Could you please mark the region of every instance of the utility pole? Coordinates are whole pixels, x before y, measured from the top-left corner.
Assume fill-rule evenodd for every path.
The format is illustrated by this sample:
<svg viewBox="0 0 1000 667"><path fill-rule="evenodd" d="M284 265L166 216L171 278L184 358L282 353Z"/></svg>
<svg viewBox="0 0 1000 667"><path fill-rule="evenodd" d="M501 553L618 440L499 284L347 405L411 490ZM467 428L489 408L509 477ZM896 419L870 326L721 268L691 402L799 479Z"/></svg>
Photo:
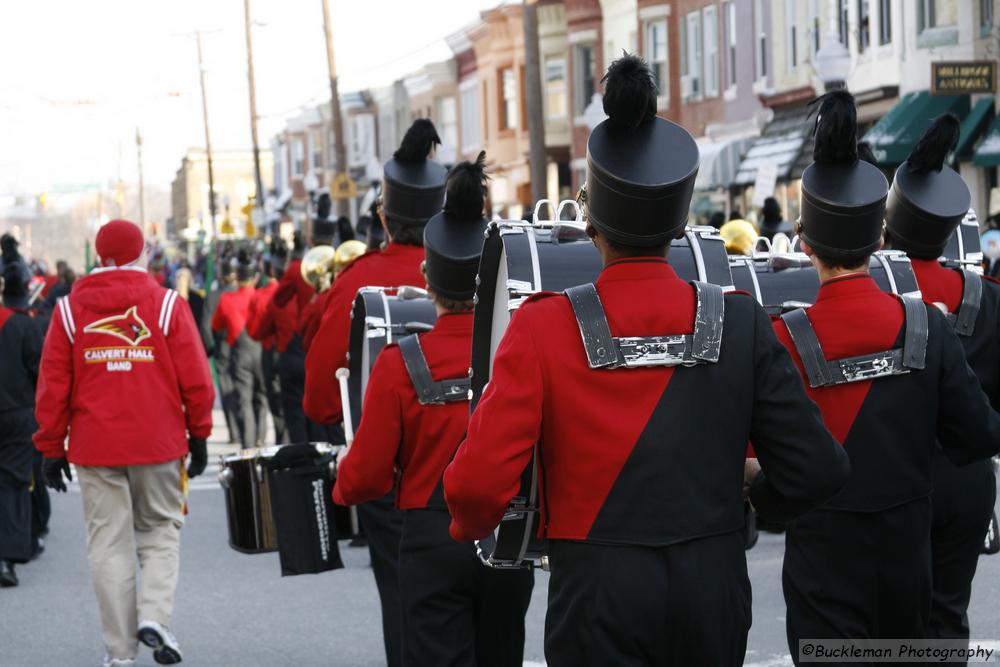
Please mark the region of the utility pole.
<svg viewBox="0 0 1000 667"><path fill-rule="evenodd" d="M256 93L252 41L252 26L250 0L244 0L246 45L247 55L247 68L250 111L250 122L252 141L256 192L255 208L263 210L265 194L263 188L260 164L257 121ZM260 219L264 219L261 214Z"/></svg>
<svg viewBox="0 0 1000 667"><path fill-rule="evenodd" d="M340 107L332 28L328 0L320 0L322 7L331 93L332 129L335 140L335 156L337 173L347 173L347 165L346 150L343 135L343 124ZM338 216L348 216L348 203L346 199L335 198Z"/></svg>
<svg viewBox="0 0 1000 667"><path fill-rule="evenodd" d="M212 157L205 80L205 71L203 60L201 37L201 31L195 31L197 49L203 118L205 137L205 144L209 185L209 205L211 220L211 231L214 237L215 232L216 208Z"/></svg>
<svg viewBox="0 0 1000 667"><path fill-rule="evenodd" d="M142 151L142 139L140 131L136 126L135 140L137 149L139 188L138 194L139 202L140 224L144 234L148 236L149 232L147 228L145 212L144 189L144 181Z"/></svg>
<svg viewBox="0 0 1000 667"><path fill-rule="evenodd" d="M547 184L544 115L542 99L541 67L539 53L537 8L533 1L523 0L523 20L525 51L526 92L529 138L529 163L531 183L532 204L546 197Z"/></svg>

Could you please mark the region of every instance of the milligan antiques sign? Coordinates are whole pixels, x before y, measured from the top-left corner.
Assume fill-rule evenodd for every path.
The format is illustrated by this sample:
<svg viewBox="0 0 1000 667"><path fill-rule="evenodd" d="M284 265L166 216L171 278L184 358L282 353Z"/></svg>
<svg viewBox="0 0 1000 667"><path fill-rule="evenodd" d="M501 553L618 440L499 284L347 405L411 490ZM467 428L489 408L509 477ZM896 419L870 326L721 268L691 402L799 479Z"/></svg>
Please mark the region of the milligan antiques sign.
<svg viewBox="0 0 1000 667"><path fill-rule="evenodd" d="M933 95L955 95L979 93L995 93L997 89L997 62L988 60L976 61L932 62L931 91Z"/></svg>

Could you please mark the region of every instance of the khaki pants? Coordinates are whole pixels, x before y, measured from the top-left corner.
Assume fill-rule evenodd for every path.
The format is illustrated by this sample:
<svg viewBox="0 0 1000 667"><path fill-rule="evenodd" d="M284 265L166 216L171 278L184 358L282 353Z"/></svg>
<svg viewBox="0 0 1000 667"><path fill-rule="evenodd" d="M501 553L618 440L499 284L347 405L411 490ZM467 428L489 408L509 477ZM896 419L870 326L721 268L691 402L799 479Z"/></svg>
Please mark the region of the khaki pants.
<svg viewBox="0 0 1000 667"><path fill-rule="evenodd" d="M103 636L108 655L113 658L134 658L138 652L137 627L139 620L151 620L170 627L179 563L180 529L184 520L183 459L160 464L123 467L77 467L88 534L88 558L102 622ZM136 557L142 574L136 594Z"/></svg>

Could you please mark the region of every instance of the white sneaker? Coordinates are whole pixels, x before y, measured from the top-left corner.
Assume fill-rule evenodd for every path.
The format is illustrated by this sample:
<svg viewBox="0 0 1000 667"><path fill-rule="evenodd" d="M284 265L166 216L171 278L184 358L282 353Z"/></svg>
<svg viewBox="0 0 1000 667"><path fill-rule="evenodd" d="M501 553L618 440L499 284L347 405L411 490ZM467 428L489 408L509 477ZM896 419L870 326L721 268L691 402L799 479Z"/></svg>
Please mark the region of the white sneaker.
<svg viewBox="0 0 1000 667"><path fill-rule="evenodd" d="M182 655L177 640L168 629L156 622L146 620L139 623L137 634L139 641L153 649L154 660L159 664L176 664L182 662Z"/></svg>
<svg viewBox="0 0 1000 667"><path fill-rule="evenodd" d="M118 659L105 656L103 660L103 667L129 667L137 664L135 659Z"/></svg>

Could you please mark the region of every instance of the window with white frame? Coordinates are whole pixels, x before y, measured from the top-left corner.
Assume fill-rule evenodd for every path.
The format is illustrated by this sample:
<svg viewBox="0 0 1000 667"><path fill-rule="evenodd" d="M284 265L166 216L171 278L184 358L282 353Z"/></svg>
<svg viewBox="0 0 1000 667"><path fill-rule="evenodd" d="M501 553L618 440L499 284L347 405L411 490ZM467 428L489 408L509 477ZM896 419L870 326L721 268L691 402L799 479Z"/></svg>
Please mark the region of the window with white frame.
<svg viewBox="0 0 1000 667"><path fill-rule="evenodd" d="M322 169L323 166L322 157L323 150L322 145L322 130L318 128L311 131L309 137L311 156L311 167L314 169Z"/></svg>
<svg viewBox="0 0 1000 667"><path fill-rule="evenodd" d="M836 0L837 12L838 30L840 41L844 46L848 46L849 29L848 0Z"/></svg>
<svg viewBox="0 0 1000 667"><path fill-rule="evenodd" d="M718 12L716 5L711 5L704 8L702 13L703 33L703 43L704 51L703 55L704 69L704 90L706 96L717 96L719 92L719 81Z"/></svg>
<svg viewBox="0 0 1000 667"><path fill-rule="evenodd" d="M578 44L573 46L574 112L575 116L582 116L596 91L596 85L594 69L595 65L594 47L590 44Z"/></svg>
<svg viewBox="0 0 1000 667"><path fill-rule="evenodd" d="M458 124L456 100L454 96L439 97L435 100L436 112L436 117L434 121L443 145L451 149L457 149L458 135Z"/></svg>
<svg viewBox="0 0 1000 667"><path fill-rule="evenodd" d="M736 6L734 0L729 0L724 3L724 7L726 26L726 40L725 38L726 50L725 60L726 64L726 81L727 87L735 87L737 84L737 47L736 49L737 31Z"/></svg>
<svg viewBox="0 0 1000 667"><path fill-rule="evenodd" d="M644 55L652 70L659 96L661 100L669 96L668 50L667 41L667 24L665 19L650 20L645 24L644 39Z"/></svg>
<svg viewBox="0 0 1000 667"><path fill-rule="evenodd" d="M702 60L702 42L701 13L696 11L688 14L685 18L684 24L685 42L684 46L686 71L684 81L685 98L691 100L701 99L703 92L702 75L703 71Z"/></svg>
<svg viewBox="0 0 1000 667"><path fill-rule="evenodd" d="M879 43L883 46L892 42L891 10L891 0L879 0ZM986 0L991 3L995 0Z"/></svg>
<svg viewBox="0 0 1000 667"><path fill-rule="evenodd" d="M864 52L870 45L870 15L869 0L858 0L858 48L859 52Z"/></svg>
<svg viewBox="0 0 1000 667"><path fill-rule="evenodd" d="M820 48L821 31L820 20L820 9L819 11L820 0L809 0L808 11L808 26L811 54L814 58L816 53Z"/></svg>
<svg viewBox="0 0 1000 667"><path fill-rule="evenodd" d="M995 9L995 4L996 0L980 0L980 37L988 36L993 31L993 25Z"/></svg>
<svg viewBox="0 0 1000 667"><path fill-rule="evenodd" d="M501 106L500 129L515 129L518 127L519 115L517 88L517 79L515 71L511 66L500 71Z"/></svg>
<svg viewBox="0 0 1000 667"><path fill-rule="evenodd" d="M957 22L957 13L956 0L917 0L918 33L928 29L954 26Z"/></svg>
<svg viewBox="0 0 1000 667"><path fill-rule="evenodd" d="M550 56L545 58L544 71L544 98L543 98L545 117L550 120L556 120L565 119L567 115L567 65L565 57L559 56Z"/></svg>
<svg viewBox="0 0 1000 667"><path fill-rule="evenodd" d="M755 42L755 79L760 80L767 78L768 57L767 56L767 28L764 20L762 0L755 0L754 9L754 29L756 37Z"/></svg>
<svg viewBox="0 0 1000 667"><path fill-rule="evenodd" d="M795 0L785 0L785 10L784 15L786 31L785 37L786 45L786 61L788 70L794 69L797 65L797 27L796 4Z"/></svg>
<svg viewBox="0 0 1000 667"><path fill-rule="evenodd" d="M477 79L471 79L461 83L459 87L460 109L461 124L460 125L462 153L471 153L481 148L481 133L480 129L481 117L480 95L478 81Z"/></svg>
<svg viewBox="0 0 1000 667"><path fill-rule="evenodd" d="M292 150L292 175L296 177L302 177L305 172L305 154L304 137L299 137L292 140L291 144Z"/></svg>

